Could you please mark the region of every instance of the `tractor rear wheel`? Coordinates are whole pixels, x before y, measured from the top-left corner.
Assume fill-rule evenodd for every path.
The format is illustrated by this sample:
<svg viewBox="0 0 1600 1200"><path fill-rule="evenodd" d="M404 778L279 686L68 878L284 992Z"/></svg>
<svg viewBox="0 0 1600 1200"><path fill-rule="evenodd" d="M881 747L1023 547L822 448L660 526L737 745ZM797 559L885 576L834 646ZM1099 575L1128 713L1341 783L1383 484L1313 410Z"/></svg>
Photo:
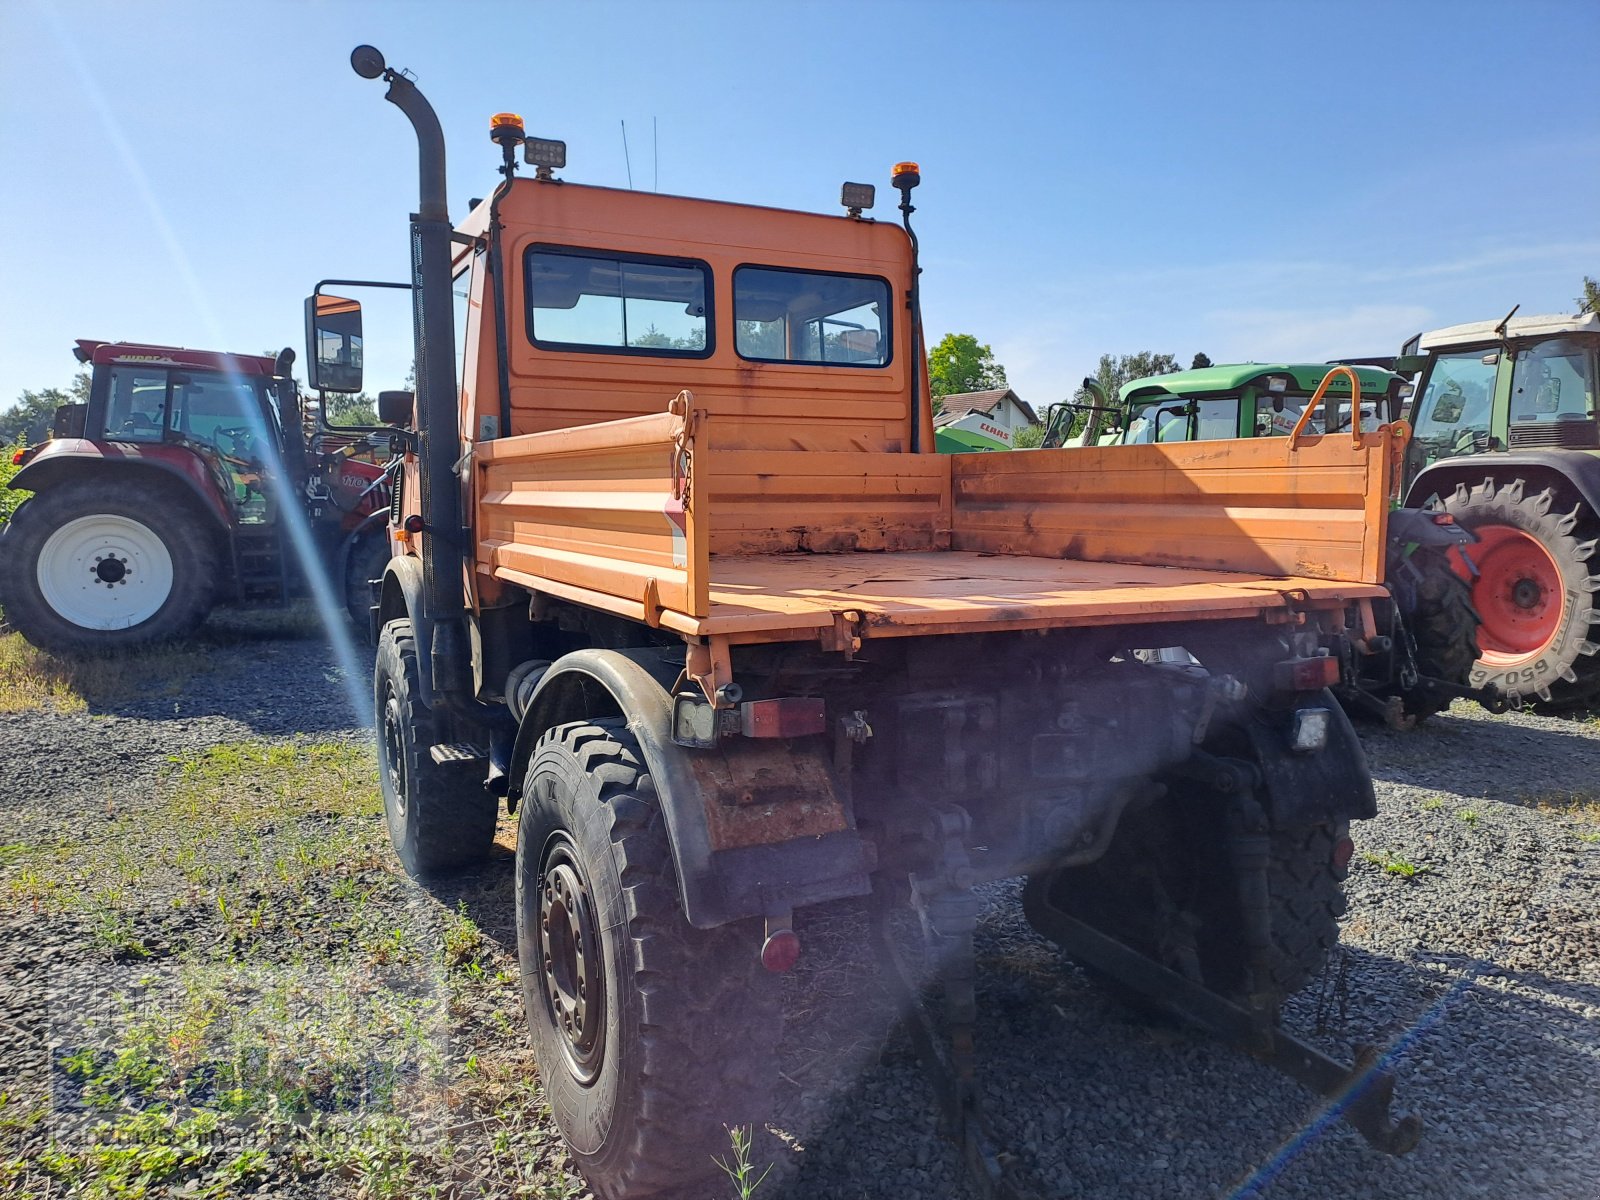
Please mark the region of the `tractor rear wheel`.
<svg viewBox="0 0 1600 1200"><path fill-rule="evenodd" d="M708 930L694 929L683 914L662 811L638 747L621 718L561 725L543 734L527 769L519 817L516 874L517 937L525 1007L551 1112L596 1197L625 1200L667 1193L702 1196L715 1189L695 1188L719 1174L714 1158L727 1152L728 1129L763 1121L777 1073L776 1050L783 1023L777 978L760 967L761 926L748 920Z"/></svg>
<svg viewBox="0 0 1600 1200"><path fill-rule="evenodd" d="M1465 687L1471 685L1474 667L1481 654L1479 642L1480 619L1472 604L1470 586L1454 570L1449 559L1435 549L1421 548L1411 556L1410 565L1418 574L1408 593L1402 619L1415 645L1416 669L1422 677ZM1407 689L1395 682L1386 693L1400 697L1402 718L1408 728L1449 707L1453 697L1423 685Z"/></svg>
<svg viewBox="0 0 1600 1200"><path fill-rule="evenodd" d="M498 799L458 766L436 763L432 756L433 745L444 740L440 717L423 702L415 636L410 619L396 619L385 624L379 641L374 672L380 784L392 844L407 872L414 877L426 877L479 862L491 852L499 809Z"/></svg>
<svg viewBox="0 0 1600 1200"><path fill-rule="evenodd" d="M346 608L359 637L370 645L371 639L371 608L376 603L370 581L382 576L390 558L390 544L382 529L361 537L351 546L347 560L344 583Z"/></svg>
<svg viewBox="0 0 1600 1200"><path fill-rule="evenodd" d="M113 652L186 636L204 620L213 604L218 562L216 540L206 518L157 482L104 476L63 483L32 496L16 512L4 534L5 571L0 571L0 600L7 621L37 647L56 654L79 655Z"/></svg>
<svg viewBox="0 0 1600 1200"><path fill-rule="evenodd" d="M1558 512L1554 488L1528 495L1522 478L1501 482L1490 476L1473 489L1461 484L1444 504L1462 526L1476 534L1480 541L1466 550L1471 566L1452 551L1456 571L1469 584L1471 605L1483 620L1479 634L1481 653L1470 679L1474 685L1494 684L1511 700L1538 701L1557 708L1585 701L1600 685L1600 613L1593 604L1600 580L1590 569L1597 545L1595 516L1579 502L1568 512Z"/></svg>

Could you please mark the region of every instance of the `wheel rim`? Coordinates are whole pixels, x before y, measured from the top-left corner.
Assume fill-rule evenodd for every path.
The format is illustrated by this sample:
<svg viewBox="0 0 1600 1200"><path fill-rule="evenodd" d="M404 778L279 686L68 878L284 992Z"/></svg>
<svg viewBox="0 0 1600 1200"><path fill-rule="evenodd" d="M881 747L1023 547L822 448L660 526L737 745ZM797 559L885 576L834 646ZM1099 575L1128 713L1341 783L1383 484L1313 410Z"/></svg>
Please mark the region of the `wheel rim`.
<svg viewBox="0 0 1600 1200"><path fill-rule="evenodd" d="M100 513L71 520L52 533L42 546L36 565L36 580L42 596L55 615L83 629L107 631L134 628L157 614L173 592L174 576L172 557L159 536L147 525L128 517Z"/></svg>
<svg viewBox="0 0 1600 1200"><path fill-rule="evenodd" d="M1482 620L1479 632L1481 661L1494 666L1512 666L1538 656L1559 632L1566 605L1559 566L1545 545L1529 533L1511 526L1489 525L1475 528L1480 543L1468 550L1478 571L1471 588L1472 603Z"/></svg>
<svg viewBox="0 0 1600 1200"><path fill-rule="evenodd" d="M403 715L400 703L392 684L386 684L382 711L382 728L383 768L395 808L402 817L406 811L406 786L402 735Z"/></svg>
<svg viewBox="0 0 1600 1200"><path fill-rule="evenodd" d="M559 1036L568 1069L581 1084L590 1085L599 1074L605 1049L606 1002L600 940L591 896L573 844L560 832L549 843L540 875L538 909L538 929L542 991L547 1014Z"/></svg>

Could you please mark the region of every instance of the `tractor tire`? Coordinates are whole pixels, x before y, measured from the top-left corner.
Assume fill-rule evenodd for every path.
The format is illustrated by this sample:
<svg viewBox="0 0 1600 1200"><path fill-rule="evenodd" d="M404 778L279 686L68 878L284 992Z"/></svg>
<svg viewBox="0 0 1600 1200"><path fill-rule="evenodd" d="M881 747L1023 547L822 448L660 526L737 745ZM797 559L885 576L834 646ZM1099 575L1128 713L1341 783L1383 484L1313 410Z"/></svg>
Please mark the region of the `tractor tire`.
<svg viewBox="0 0 1600 1200"><path fill-rule="evenodd" d="M38 648L63 656L88 656L132 649L189 635L205 620L214 602L220 560L213 522L160 483L116 476L66 482L36 494L17 508L0 543L6 568L0 571L0 600L7 622Z"/></svg>
<svg viewBox="0 0 1600 1200"><path fill-rule="evenodd" d="M1061 910L1180 973L1197 969L1204 986L1239 1002L1246 998L1248 970L1236 880L1214 822L1183 823L1169 806L1126 818L1106 854L1093 863L1029 876L1023 891L1023 910L1031 926L1048 939L1050 910ZM1276 1007L1320 974L1339 939L1338 920L1345 910L1343 881L1347 869L1336 861L1335 850L1347 835L1347 824L1338 822L1272 832L1268 873L1272 949L1267 962L1268 979L1256 981L1254 994ZM1141 1009L1151 1008L1153 1002L1112 983L1112 989Z"/></svg>
<svg viewBox="0 0 1600 1200"><path fill-rule="evenodd" d="M601 1200L629 1200L666 1193L711 1194L715 1189L693 1187L719 1175L713 1156L727 1154L729 1127L761 1124L770 1103L782 1019L777 978L760 967L761 926L749 920L705 931L691 927L682 912L663 816L636 744L620 719L564 724L543 734L527 770L519 819L516 872L517 937L525 1008L550 1109L592 1191Z"/></svg>
<svg viewBox="0 0 1600 1200"><path fill-rule="evenodd" d="M1471 567L1452 551L1453 566L1470 587L1470 603L1482 620L1479 635L1481 654L1471 673L1472 685L1494 684L1512 702L1536 702L1551 708L1569 707L1588 699L1600 686L1600 613L1594 602L1600 578L1590 570L1597 543L1596 517L1580 501L1567 513L1558 512L1554 488L1528 495L1522 478L1499 482L1492 475L1470 490L1462 483L1443 503L1461 525L1475 533L1480 541L1467 549Z"/></svg>
<svg viewBox="0 0 1600 1200"><path fill-rule="evenodd" d="M379 530L361 537L350 548L346 564L344 587L346 609L358 636L364 643L371 644L372 630L372 607L376 602L370 581L382 576L390 558L389 541L384 531Z"/></svg>
<svg viewBox="0 0 1600 1200"><path fill-rule="evenodd" d="M374 698L377 723L380 784L391 842L409 876L422 879L479 862L487 856L493 843L499 807L498 799L458 766L435 763L430 750L438 742L446 741L438 718L421 699L419 660L410 619L388 621L380 636L374 671Z"/></svg>
<svg viewBox="0 0 1600 1200"><path fill-rule="evenodd" d="M1402 615L1415 644L1417 669L1422 676L1465 687L1472 685L1473 669L1481 654L1478 637L1481 620L1472 604L1470 586L1453 569L1449 560L1435 549L1418 549L1411 560L1421 577L1414 589L1414 604ZM1425 686L1405 690L1397 686L1389 693L1400 697L1402 718L1409 728L1450 706L1452 697L1440 694Z"/></svg>

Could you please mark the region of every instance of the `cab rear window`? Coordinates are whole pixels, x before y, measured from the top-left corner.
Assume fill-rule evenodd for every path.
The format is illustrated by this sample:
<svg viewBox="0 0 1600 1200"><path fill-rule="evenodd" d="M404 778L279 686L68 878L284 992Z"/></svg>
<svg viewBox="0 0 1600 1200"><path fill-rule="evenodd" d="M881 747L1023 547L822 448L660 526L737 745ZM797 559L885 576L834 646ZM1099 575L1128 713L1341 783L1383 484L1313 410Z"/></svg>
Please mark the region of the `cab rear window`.
<svg viewBox="0 0 1600 1200"><path fill-rule="evenodd" d="M879 277L835 274L745 265L734 270L733 299L736 350L741 358L758 361L871 367L885 367L891 359L890 290L887 281Z"/></svg>
<svg viewBox="0 0 1600 1200"><path fill-rule="evenodd" d="M659 356L706 357L711 351L710 268L700 261L613 254L604 251L535 245L528 250L525 261L529 337L540 348Z"/></svg>

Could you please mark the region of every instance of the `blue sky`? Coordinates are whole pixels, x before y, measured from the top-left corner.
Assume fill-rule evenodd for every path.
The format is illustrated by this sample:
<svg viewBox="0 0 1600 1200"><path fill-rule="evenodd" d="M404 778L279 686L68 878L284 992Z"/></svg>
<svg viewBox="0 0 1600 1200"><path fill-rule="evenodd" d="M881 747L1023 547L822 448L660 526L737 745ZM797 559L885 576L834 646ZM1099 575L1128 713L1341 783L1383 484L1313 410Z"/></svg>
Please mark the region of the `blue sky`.
<svg viewBox="0 0 1600 1200"><path fill-rule="evenodd" d="M404 117L347 66L350 48L366 40L412 71L439 111L449 144L451 216L494 184L488 116L505 108L523 113L531 132L567 139L570 180L626 186L621 121L628 122L634 186L724 199L832 211L843 179L878 182L881 218L892 217L889 166L909 157L924 167L916 218L925 254L924 308L930 339L955 329L991 343L1021 396L1039 406L1064 397L1101 354L1153 350L1227 360L1390 352L1418 329L1501 314L1569 309L1584 274L1600 275L1600 110L1594 86L1600 3L959 3L553 3L121 2L3 0L0 4L0 399L70 380L74 337L125 338L248 351L301 342L301 298L321 276L403 278L406 216L416 199L414 144Z"/></svg>

